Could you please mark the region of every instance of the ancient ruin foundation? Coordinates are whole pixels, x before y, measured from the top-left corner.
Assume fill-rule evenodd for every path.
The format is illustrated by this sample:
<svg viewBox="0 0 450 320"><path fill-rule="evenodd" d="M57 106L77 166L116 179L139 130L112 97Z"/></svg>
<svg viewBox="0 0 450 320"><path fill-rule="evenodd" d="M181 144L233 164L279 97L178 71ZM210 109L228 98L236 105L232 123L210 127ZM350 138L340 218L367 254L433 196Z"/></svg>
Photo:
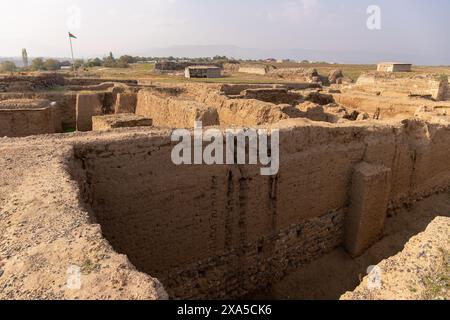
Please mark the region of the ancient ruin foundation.
<svg viewBox="0 0 450 320"><path fill-rule="evenodd" d="M450 167L447 160L450 149L450 127L446 110L449 102L412 94L407 88L411 80L377 80L378 85L364 83L364 78L354 86L324 88L316 83L209 85L205 84L153 85L121 84L71 79L69 92L16 92L12 84L1 96L0 105L7 105L6 113L13 111L20 115L20 130L28 129L35 120L23 121L23 106L15 98L51 97L57 106L42 100L25 101L30 110L40 113L58 111L57 122L45 117L36 122L46 130L36 132L19 132L17 136L49 133L52 123L76 126L81 133L2 140L1 149L8 156L0 158L5 173L0 177L0 203L2 207L0 259L7 257L4 277L0 277L1 297L48 295L55 298L132 298L155 299L174 298L226 299L248 297L279 283L288 276L310 265L328 269L330 262L320 260L344 247L348 259L356 259L375 246L385 234L387 217L426 198L447 190L450 185ZM232 126L280 130L280 171L274 176L262 176L258 165L175 165L171 160L173 128L192 128L195 120L219 130ZM76 293L60 289L68 265L81 265L86 286ZM434 82L427 78L417 80L417 85L431 92ZM35 252L39 253L40 263L51 267L51 272L35 266ZM356 282L352 287L340 286L335 297L356 287ZM38 289L31 279L46 279ZM15 273L19 265L28 276L22 277ZM4 286L4 279L14 279L14 286ZM33 229L21 231L23 220ZM96 89L92 92L84 92L83 88ZM111 290L104 295L104 286ZM311 273L318 278L318 270Z"/></svg>
<svg viewBox="0 0 450 320"><path fill-rule="evenodd" d="M12 100L8 100L0 101L0 137L6 136L13 137L20 137L32 135L56 133L61 132L60 111L56 104L52 104L47 100L14 99Z"/></svg>
<svg viewBox="0 0 450 320"><path fill-rule="evenodd" d="M171 144L169 138L162 136L144 139L111 142L107 144L93 143L76 146L75 156L84 173L81 185L95 221L102 225L104 235L119 252L126 254L137 268L161 280L172 298L236 298L277 281L297 267L313 260L341 245L357 255L377 241L384 228L384 219L388 210L436 192L450 185L450 171L444 159L449 151L450 136L446 127L418 122L406 122L402 125L362 126L319 126L301 125L300 119L282 125L281 139L282 155L279 175L271 177L260 176L257 168L250 166L174 166L170 160ZM356 228L344 226L357 224L361 227Z"/></svg>

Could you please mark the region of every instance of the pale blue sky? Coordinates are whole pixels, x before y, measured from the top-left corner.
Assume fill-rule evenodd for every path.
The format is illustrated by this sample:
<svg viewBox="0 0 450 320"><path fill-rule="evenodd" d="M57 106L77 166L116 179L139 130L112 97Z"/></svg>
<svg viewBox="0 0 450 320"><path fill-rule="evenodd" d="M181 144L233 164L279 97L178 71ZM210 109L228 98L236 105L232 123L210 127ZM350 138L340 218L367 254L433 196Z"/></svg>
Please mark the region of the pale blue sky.
<svg viewBox="0 0 450 320"><path fill-rule="evenodd" d="M275 58L313 58L316 54L329 60L348 62L370 62L375 59L396 58L422 64L450 64L450 20L447 15L450 11L450 1L446 0L268 0L56 0L2 0L0 6L0 56L19 56L22 47L27 47L30 56L69 56L67 33L69 26L79 39L75 41L75 52L78 57L102 56L112 51L117 55L128 53L136 55L150 55L154 53L171 52L153 49L175 46L215 46L214 49L190 48L193 54L208 53L246 55L279 55ZM369 5L377 5L381 7L382 29L378 31L371 31L366 28L367 15L366 10ZM225 46L236 46L255 50L233 50ZM173 49L174 56L186 51ZM80 18L78 23L76 7L80 9ZM307 49L313 51L301 51L292 49Z"/></svg>

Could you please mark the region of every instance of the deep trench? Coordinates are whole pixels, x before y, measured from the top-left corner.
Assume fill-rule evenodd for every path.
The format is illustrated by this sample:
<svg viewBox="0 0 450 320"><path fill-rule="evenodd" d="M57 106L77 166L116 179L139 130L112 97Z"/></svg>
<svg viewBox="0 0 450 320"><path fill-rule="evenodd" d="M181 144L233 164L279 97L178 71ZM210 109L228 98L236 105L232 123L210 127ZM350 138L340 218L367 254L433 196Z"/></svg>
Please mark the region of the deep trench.
<svg viewBox="0 0 450 320"><path fill-rule="evenodd" d="M307 220L283 230L276 224L280 211L287 204L278 202L276 190L279 181L271 177L260 177L249 170L224 166L174 167L165 159L170 145L163 143L149 144L137 142L119 142L113 145L91 145L78 148L74 152L80 171L77 175L94 222L99 223L105 237L119 253L125 254L139 270L159 279L173 299L337 299L344 293L358 286L368 267L398 253L412 236L423 231L433 218L450 212L450 198L448 193L430 197L412 207L390 213L384 238L359 258L351 259L342 247L342 222L346 208ZM251 189L256 189L261 196L252 196Z"/></svg>

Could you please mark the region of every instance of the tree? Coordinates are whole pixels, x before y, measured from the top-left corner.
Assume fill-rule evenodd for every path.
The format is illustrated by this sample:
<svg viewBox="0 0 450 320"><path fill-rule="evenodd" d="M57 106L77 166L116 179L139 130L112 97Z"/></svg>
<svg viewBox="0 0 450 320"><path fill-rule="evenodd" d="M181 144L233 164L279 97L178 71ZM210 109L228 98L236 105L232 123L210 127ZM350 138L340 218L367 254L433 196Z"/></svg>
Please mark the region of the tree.
<svg viewBox="0 0 450 320"><path fill-rule="evenodd" d="M17 68L14 62L10 61L5 61L1 63L0 64L0 72L14 72L16 69Z"/></svg>
<svg viewBox="0 0 450 320"><path fill-rule="evenodd" d="M86 62L86 67L98 67L102 65L102 60L98 58L94 58L96 59L89 59L87 63Z"/></svg>
<svg viewBox="0 0 450 320"><path fill-rule="evenodd" d="M137 60L133 57L129 55L124 55L119 58L120 61L125 63L128 64L135 63L136 61Z"/></svg>
<svg viewBox="0 0 450 320"><path fill-rule="evenodd" d="M29 64L27 51L24 47L24 49L22 49L22 59L23 65L26 69L28 66L28 62Z"/></svg>
<svg viewBox="0 0 450 320"><path fill-rule="evenodd" d="M78 59L74 61L74 65L75 69L77 69L83 67L85 65L85 61L82 59Z"/></svg>
<svg viewBox="0 0 450 320"><path fill-rule="evenodd" d="M128 68L129 66L127 62L120 60L115 62L115 66L113 67L120 68Z"/></svg>
<svg viewBox="0 0 450 320"><path fill-rule="evenodd" d="M111 51L108 56L104 58L103 59L103 63L101 64L105 67L114 68L116 64L116 61Z"/></svg>
<svg viewBox="0 0 450 320"><path fill-rule="evenodd" d="M61 67L61 63L58 61L54 59L47 59L44 63L44 68L49 71L59 70Z"/></svg>
<svg viewBox="0 0 450 320"><path fill-rule="evenodd" d="M36 58L32 60L31 69L35 71L42 70L44 70L45 69L44 62L42 58Z"/></svg>

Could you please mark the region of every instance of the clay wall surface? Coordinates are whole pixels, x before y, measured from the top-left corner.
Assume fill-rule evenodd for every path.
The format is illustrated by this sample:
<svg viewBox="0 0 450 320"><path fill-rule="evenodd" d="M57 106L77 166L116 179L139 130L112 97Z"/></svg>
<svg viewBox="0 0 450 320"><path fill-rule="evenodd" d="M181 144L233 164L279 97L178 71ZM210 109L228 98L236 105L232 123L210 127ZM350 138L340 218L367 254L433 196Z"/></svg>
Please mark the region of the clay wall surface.
<svg viewBox="0 0 450 320"><path fill-rule="evenodd" d="M185 77L188 78L220 78L221 76L222 69L217 67L209 67L203 66L199 67L192 66L185 68Z"/></svg>
<svg viewBox="0 0 450 320"><path fill-rule="evenodd" d="M265 102L253 99L231 99L225 95L221 94L220 90L221 86L215 85L185 85L185 91L184 95L204 105L212 107L216 109L219 116L219 124L225 126L251 126L276 123L281 120L289 117L283 112L281 107L269 102Z"/></svg>
<svg viewBox="0 0 450 320"><path fill-rule="evenodd" d="M0 77L0 92L18 92L27 91L44 90L52 88L56 86L63 86L65 83L64 76L54 73L52 74L40 74L36 76L26 75Z"/></svg>
<svg viewBox="0 0 450 320"><path fill-rule="evenodd" d="M312 260L342 244L344 240L344 218L352 201L350 196L354 172L364 162L385 168L391 172L390 186L383 185L384 192L389 188L388 199L390 209L405 205L412 201L434 193L450 185L450 165L447 160L450 149L450 126L409 120L402 124L362 125L317 125L307 120L293 119L280 122L280 170L277 176L260 176L258 166L175 166L169 158L173 145L168 137L156 137L146 140L120 141L103 144L95 143L77 146L76 156L86 170L86 178L83 188L97 220L102 225L105 236L119 252L125 253L140 270L161 279L172 298L222 298L239 297L248 292L278 280L295 267ZM378 188L375 182L369 188Z"/></svg>
<svg viewBox="0 0 450 320"><path fill-rule="evenodd" d="M320 88L320 86L316 84L306 83L284 83L282 84L225 84L220 87L220 91L226 95L240 95L244 90L251 89L268 89L272 88L276 89L299 90L318 88Z"/></svg>
<svg viewBox="0 0 450 320"><path fill-rule="evenodd" d="M224 72L228 73L232 73L237 72L239 71L240 65L239 63L225 63L223 66Z"/></svg>
<svg viewBox="0 0 450 320"><path fill-rule="evenodd" d="M450 103L447 101L434 101L426 99L417 99L402 97L379 96L375 94L364 92L358 92L358 90L343 90L342 93L334 94L333 95L335 102L350 108L356 109L361 112L366 112L372 117L380 108L380 119L399 118L406 118L413 117L418 109L426 106L431 109L433 108L446 109L450 108Z"/></svg>
<svg viewBox="0 0 450 320"><path fill-rule="evenodd" d="M277 104L295 104L296 101L301 101L303 97L299 94L290 92L286 89L280 88L282 89L275 89L269 88L271 89L247 89L242 92L242 98L249 99L254 99L258 100L272 103Z"/></svg>
<svg viewBox="0 0 450 320"><path fill-rule="evenodd" d="M63 129L76 128L76 94L68 92L36 92L34 93L0 93L0 101L4 100L15 99L45 99L57 103L57 106L60 110L61 122Z"/></svg>
<svg viewBox="0 0 450 320"><path fill-rule="evenodd" d="M379 72L411 72L412 68L412 65L410 64L387 63L380 63L379 65L378 63L377 70Z"/></svg>
<svg viewBox="0 0 450 320"><path fill-rule="evenodd" d="M102 236L100 226L92 222L82 203L79 187L70 174L78 170L69 170L73 163L73 144L82 142L83 135L68 135L61 134L24 138L14 138L0 139L0 166L2 170L0 177L0 253L1 259L0 300L113 300L140 299L144 300L167 299L167 295L162 286L157 280L137 271L124 254L120 256ZM81 288L74 290L77 285L76 280L68 282L68 276L77 274L76 266L81 274Z"/></svg>
<svg viewBox="0 0 450 320"><path fill-rule="evenodd" d="M133 114L114 114L116 115L93 116L92 121L93 125L92 126L94 131L115 129L116 128L133 127L152 126L152 120L144 117Z"/></svg>
<svg viewBox="0 0 450 320"><path fill-rule="evenodd" d="M114 88L115 84L112 82L106 82L102 83L93 85L72 85L66 86L66 89L70 91L105 91Z"/></svg>
<svg viewBox="0 0 450 320"><path fill-rule="evenodd" d="M327 84L328 79L324 77L320 76L316 69L310 68L281 68L279 69L275 69L268 72L268 76L275 78L280 78L287 79L293 81L308 82L306 83L313 82L321 82Z"/></svg>
<svg viewBox="0 0 450 320"><path fill-rule="evenodd" d="M131 85L137 85L139 81L135 80L123 79L117 79L97 78L67 78L65 79L66 85L82 86L97 85L108 82L121 83Z"/></svg>
<svg viewBox="0 0 450 320"><path fill-rule="evenodd" d="M137 102L137 95L134 93L118 93L115 105L114 110L116 114L125 113L135 113Z"/></svg>
<svg viewBox="0 0 450 320"><path fill-rule="evenodd" d="M48 105L41 107L32 107L10 108L0 105L0 137L23 137L32 135L58 133L62 131L60 119L60 113L58 109L50 106L48 101Z"/></svg>
<svg viewBox="0 0 450 320"><path fill-rule="evenodd" d="M450 254L448 251L450 244L450 218L446 217L437 217L430 223L425 231L413 237L405 246L404 250L394 256L382 261L376 266L377 270L372 271L371 275L364 278L361 284L352 292L345 293L341 298L343 300L443 300L448 299L448 284L449 258ZM370 282L374 280L380 279L379 286L375 287L373 283Z"/></svg>
<svg viewBox="0 0 450 320"><path fill-rule="evenodd" d="M238 72L243 73L254 74L261 75L265 75L269 72L270 68L266 66L240 66Z"/></svg>
<svg viewBox="0 0 450 320"><path fill-rule="evenodd" d="M92 118L95 116L104 115L103 106L104 94L78 94L76 104L76 127L77 131L92 131Z"/></svg>
<svg viewBox="0 0 450 320"><path fill-rule="evenodd" d="M143 90L138 93L137 99L136 114L152 119L154 126L180 128L189 128L193 127L195 121L202 121L204 126L218 125L218 115L216 109L206 107L205 105L192 100L187 100L175 98L169 98L162 96L156 92Z"/></svg>
<svg viewBox="0 0 450 320"><path fill-rule="evenodd" d="M382 94L390 92L398 94L402 94L406 96L411 95L430 95L430 97L438 101L446 100L446 93L448 86L448 78L444 77L427 75L399 76L394 74L378 73L368 73L360 76L357 81L356 88L361 87L368 91L378 91Z"/></svg>

